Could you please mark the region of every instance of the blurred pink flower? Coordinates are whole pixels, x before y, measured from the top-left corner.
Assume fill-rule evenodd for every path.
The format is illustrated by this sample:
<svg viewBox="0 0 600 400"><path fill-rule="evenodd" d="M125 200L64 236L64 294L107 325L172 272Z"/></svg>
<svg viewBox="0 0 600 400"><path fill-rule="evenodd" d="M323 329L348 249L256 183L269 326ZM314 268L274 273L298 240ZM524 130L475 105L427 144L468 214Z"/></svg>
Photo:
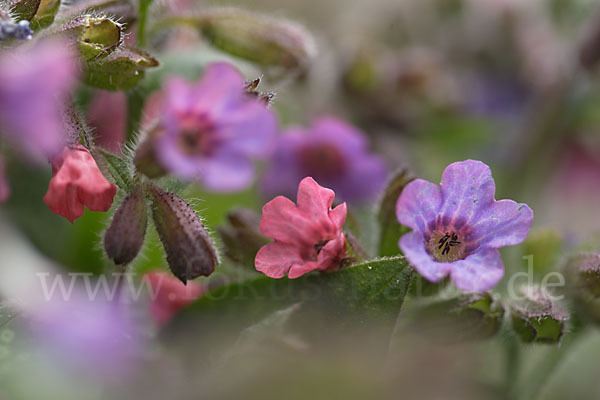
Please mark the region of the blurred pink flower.
<svg viewBox="0 0 600 400"><path fill-rule="evenodd" d="M78 70L77 64L67 45L57 41L46 41L24 50L3 53L0 57L0 124L3 134L31 159L38 161L45 161L59 153L66 143L66 135L63 127L62 102L66 98L76 81Z"/></svg>
<svg viewBox="0 0 600 400"><path fill-rule="evenodd" d="M261 232L266 236L275 240L260 249L255 260L256 269L273 278L281 278L289 273L288 277L293 279L313 270L329 270L338 268L345 252L345 238L342 229L346 218L347 210L345 203L331 209L335 195L332 190L319 186L313 178L308 177L300 181L297 198L297 206L287 198L280 196L271 201L264 206L260 228Z"/></svg>
<svg viewBox="0 0 600 400"><path fill-rule="evenodd" d="M127 104L125 92L114 92L97 90L90 104L87 112L88 124L94 128L95 143L101 147L112 152L119 154L125 138L127 119Z"/></svg>
<svg viewBox="0 0 600 400"><path fill-rule="evenodd" d="M99 169L89 150L80 144L76 144L72 147L65 147L62 153L52 160L53 177L50 182L49 187L44 199L51 211L66 218L71 222L83 215L85 205L92 211L107 211L111 206L117 190L116 186L108 182Z"/></svg>
<svg viewBox="0 0 600 400"><path fill-rule="evenodd" d="M186 286L180 280L175 278L170 274L160 271L157 271L146 274L147 278L151 286L153 296L151 306L151 315L160 327L170 321L177 312L203 295L205 291L203 286L197 282L189 281Z"/></svg>
<svg viewBox="0 0 600 400"><path fill-rule="evenodd" d="M0 203L5 202L10 196L10 189L5 173L4 160L0 156Z"/></svg>
<svg viewBox="0 0 600 400"><path fill-rule="evenodd" d="M277 121L275 115L263 102L246 94L244 77L231 65L222 62L209 65L201 79L196 84L174 77L169 80L162 95L151 96L150 103L147 107L145 123L154 115L158 115L158 127L153 133L153 146L159 163L167 170L183 179L200 180L208 190L222 192L229 192L244 189L252 183L254 172L253 159L267 157L277 132Z"/></svg>

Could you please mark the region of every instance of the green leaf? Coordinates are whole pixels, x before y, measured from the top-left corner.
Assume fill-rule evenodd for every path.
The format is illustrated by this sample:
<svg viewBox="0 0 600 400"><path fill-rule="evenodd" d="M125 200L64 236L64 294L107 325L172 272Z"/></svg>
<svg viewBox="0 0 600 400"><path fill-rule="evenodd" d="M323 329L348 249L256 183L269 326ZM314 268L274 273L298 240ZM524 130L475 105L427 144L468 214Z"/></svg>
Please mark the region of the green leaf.
<svg viewBox="0 0 600 400"><path fill-rule="evenodd" d="M86 84L102 89L115 91L133 89L144 76L144 69L159 66L159 64L157 60L147 53L139 49L131 48L121 48L116 50L104 59L87 63L85 79Z"/></svg>
<svg viewBox="0 0 600 400"><path fill-rule="evenodd" d="M115 154L99 148L95 148L94 153L98 152L102 155L103 165L112 177L115 184L120 188L128 192L131 191L132 183L132 175L131 168L126 160Z"/></svg>
<svg viewBox="0 0 600 400"><path fill-rule="evenodd" d="M31 29L37 30L48 27L52 24L61 4L61 0L41 0L39 7L36 13L31 22Z"/></svg>
<svg viewBox="0 0 600 400"><path fill-rule="evenodd" d="M301 332L313 342L334 338L347 330L360 328L375 332L381 329L389 334L406 295L413 273L403 257L396 257L373 260L333 272L312 273L293 280L287 278L276 280L264 276L249 281L223 286L208 293L181 313L168 328L166 335L184 335L188 331L193 332L195 343L203 343L212 349L216 340L227 347L236 340L240 331L260 321L273 312L300 302L302 306L290 321L296 331Z"/></svg>
<svg viewBox="0 0 600 400"><path fill-rule="evenodd" d="M400 195L408 183L414 180L406 170L401 170L392 178L385 191L377 215L378 221L380 225L379 256L393 256L399 254L398 242L401 236L409 231L410 229L399 224L396 215L396 204Z"/></svg>
<svg viewBox="0 0 600 400"><path fill-rule="evenodd" d="M41 0L22 0L14 2L11 6L11 11L16 21L26 20L30 21L34 17L38 10L40 6Z"/></svg>
<svg viewBox="0 0 600 400"><path fill-rule="evenodd" d="M61 28L61 32L72 40L76 42L79 48L81 55L84 60L89 61L108 56L113 51L122 43L122 30L121 25L111 18L105 17L97 17L90 15L83 15L75 18Z"/></svg>

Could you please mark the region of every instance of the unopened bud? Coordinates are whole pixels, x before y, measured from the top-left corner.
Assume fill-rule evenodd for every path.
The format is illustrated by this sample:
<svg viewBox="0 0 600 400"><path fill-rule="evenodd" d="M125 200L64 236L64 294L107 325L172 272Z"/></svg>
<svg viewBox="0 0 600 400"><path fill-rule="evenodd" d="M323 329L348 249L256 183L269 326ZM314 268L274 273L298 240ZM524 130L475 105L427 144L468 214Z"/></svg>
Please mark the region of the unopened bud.
<svg viewBox="0 0 600 400"><path fill-rule="evenodd" d="M569 258L565 264L564 270L566 277L567 287L571 298L573 298L578 309L582 315L595 322L600 323L600 253L582 253Z"/></svg>
<svg viewBox="0 0 600 400"><path fill-rule="evenodd" d="M504 309L502 305L494 300L489 293L474 293L472 294L464 294L448 300L439 300L429 301L414 308L414 315L410 320L410 326L419 334L424 334L436 341L443 342L459 342L473 340L481 340L494 336L500 329L504 315Z"/></svg>
<svg viewBox="0 0 600 400"><path fill-rule="evenodd" d="M568 314L562 307L552 300L546 291L536 286L525 286L521 289L521 293L526 299L512 303L510 309L513 329L524 342L555 343L559 342L564 332L566 321L568 318Z"/></svg>
<svg viewBox="0 0 600 400"><path fill-rule="evenodd" d="M312 36L303 28L295 23L233 8L211 10L202 14L193 21L207 40L211 42L217 48L234 55L265 66L273 66L291 70L305 70L315 53L315 45Z"/></svg>
<svg viewBox="0 0 600 400"><path fill-rule="evenodd" d="M173 274L184 283L200 276L210 276L219 262L213 243L200 219L193 210L184 200L153 185L150 190L153 200L153 219L161 241L167 255L167 261Z"/></svg>
<svg viewBox="0 0 600 400"><path fill-rule="evenodd" d="M230 259L240 264L254 269L254 261L256 254L260 248L271 241L260 232L259 227L261 216L257 213L248 209L238 209L231 212L227 215L228 224L218 227L218 232L223 242L226 256Z"/></svg>
<svg viewBox="0 0 600 400"><path fill-rule="evenodd" d="M73 40L77 41L81 53L84 59L88 61L100 57L104 57L108 55L118 47L122 42L122 29L119 23L107 17L96 17L89 15L83 15L75 18L62 28L62 32Z"/></svg>
<svg viewBox="0 0 600 400"><path fill-rule="evenodd" d="M105 250L109 258L113 260L116 265L124 265L133 261L138 254L143 244L146 231L147 223L146 200L142 188L138 186L123 202L116 211L109 229L105 232L104 243Z"/></svg>

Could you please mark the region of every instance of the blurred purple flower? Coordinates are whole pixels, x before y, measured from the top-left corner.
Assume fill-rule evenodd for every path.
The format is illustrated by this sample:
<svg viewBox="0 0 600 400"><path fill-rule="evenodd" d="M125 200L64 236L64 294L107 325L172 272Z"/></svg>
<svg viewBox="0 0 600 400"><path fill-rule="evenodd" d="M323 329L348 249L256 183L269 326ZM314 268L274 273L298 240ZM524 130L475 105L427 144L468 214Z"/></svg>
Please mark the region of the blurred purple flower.
<svg viewBox="0 0 600 400"><path fill-rule="evenodd" d="M449 274L453 282L459 289L467 291L485 291L496 285L504 275L503 265L498 248L518 244L526 238L533 220L533 211L525 204L519 204L511 200L494 200L495 184L488 166L479 161L468 160L451 164L445 170L439 187L432 183L419 179L412 182L405 188L397 202L397 216L400 223L415 230L401 237L399 245L406 257L422 276L433 282L437 282Z"/></svg>
<svg viewBox="0 0 600 400"><path fill-rule="evenodd" d="M10 140L19 147L21 151L32 159L38 161L46 161L64 148L66 139L61 108L61 103L76 81L78 67L67 45L57 41L46 41L24 50L18 50L0 55L0 125L2 133Z"/></svg>
<svg viewBox="0 0 600 400"><path fill-rule="evenodd" d="M6 201L10 196L10 189L5 173L4 159L0 156L0 203L2 203Z"/></svg>
<svg viewBox="0 0 600 400"><path fill-rule="evenodd" d="M383 187L386 179L387 169L382 158L367 151L368 143L364 134L352 126L334 117L322 117L315 121L312 129L291 128L278 140L267 172L262 180L262 188L267 196L279 194L293 196L300 181L305 177L310 176L325 186L333 189L342 201L361 202L374 199Z"/></svg>
<svg viewBox="0 0 600 400"><path fill-rule="evenodd" d="M231 65L224 63L215 63L208 66L202 78L196 83L191 83L179 78L171 78L167 83L162 104L157 136L155 140L155 148L158 159L164 168L182 178L201 180L206 188L214 191L227 192L243 189L251 184L254 176L254 167L251 158L262 158L268 155L277 131L277 122L274 113L259 100L248 95L244 88L245 81L241 74Z"/></svg>
<svg viewBox="0 0 600 400"><path fill-rule="evenodd" d="M100 373L103 378L116 378L132 369L140 355L141 337L129 315L127 315L125 305L116 300L108 300L106 294L97 293L97 296L91 297L79 286L67 297L55 295L38 304L30 312L31 331L35 335L37 343L47 350L59 360L75 367L94 373Z"/></svg>

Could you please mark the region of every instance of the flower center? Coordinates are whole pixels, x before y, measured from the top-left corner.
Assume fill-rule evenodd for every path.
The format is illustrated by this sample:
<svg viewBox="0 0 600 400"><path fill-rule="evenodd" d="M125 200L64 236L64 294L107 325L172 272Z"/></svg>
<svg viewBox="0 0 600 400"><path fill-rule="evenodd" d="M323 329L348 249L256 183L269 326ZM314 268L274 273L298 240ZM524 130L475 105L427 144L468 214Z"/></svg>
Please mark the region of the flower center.
<svg viewBox="0 0 600 400"><path fill-rule="evenodd" d="M214 152L218 144L218 139L214 125L209 119L204 116L189 115L185 115L180 117L179 145L182 151L188 155L200 155L207 156Z"/></svg>
<svg viewBox="0 0 600 400"><path fill-rule="evenodd" d="M432 234L426 246L428 253L436 260L440 262L452 262L463 259L468 255L465 251L465 247L458 234L452 231L445 231L439 232L439 231Z"/></svg>
<svg viewBox="0 0 600 400"><path fill-rule="evenodd" d="M306 146L300 150L299 155L300 164L307 177L308 175L318 180L336 179L342 175L346 169L347 164L345 158L335 146L328 144L320 144Z"/></svg>

